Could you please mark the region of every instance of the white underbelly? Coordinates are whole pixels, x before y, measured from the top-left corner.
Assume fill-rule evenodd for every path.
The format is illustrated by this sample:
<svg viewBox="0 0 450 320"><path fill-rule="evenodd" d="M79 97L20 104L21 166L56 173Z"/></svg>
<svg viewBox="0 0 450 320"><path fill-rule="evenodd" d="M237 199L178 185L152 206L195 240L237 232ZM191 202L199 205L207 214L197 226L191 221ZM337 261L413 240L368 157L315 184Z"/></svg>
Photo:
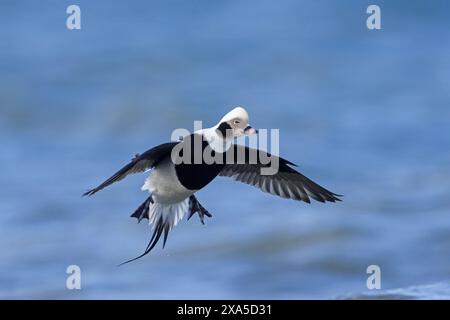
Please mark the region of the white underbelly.
<svg viewBox="0 0 450 320"><path fill-rule="evenodd" d="M168 157L157 165L153 170L150 176L146 180L141 190L148 190L152 195L153 200L158 203L168 204L177 203L182 201L194 193L195 191L186 189L179 181L176 175L175 168L170 157Z"/></svg>

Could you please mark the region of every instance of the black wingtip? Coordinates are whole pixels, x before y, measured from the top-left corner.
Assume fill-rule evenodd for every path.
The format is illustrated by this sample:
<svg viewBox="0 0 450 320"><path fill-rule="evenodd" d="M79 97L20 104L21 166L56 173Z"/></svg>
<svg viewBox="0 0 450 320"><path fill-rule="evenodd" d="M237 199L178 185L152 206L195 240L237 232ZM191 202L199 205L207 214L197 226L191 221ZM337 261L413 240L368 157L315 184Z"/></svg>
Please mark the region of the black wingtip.
<svg viewBox="0 0 450 320"><path fill-rule="evenodd" d="M82 194L82 197L88 196L89 197L96 193L98 191L95 189L91 189Z"/></svg>
<svg viewBox="0 0 450 320"><path fill-rule="evenodd" d="M327 195L329 197L326 200L326 201L331 202L342 202L343 200L339 198L344 196L342 195L329 192L331 193Z"/></svg>
<svg viewBox="0 0 450 320"><path fill-rule="evenodd" d="M309 195L311 198L319 202L323 203L332 202L332 203L344 201L338 197L343 197L342 195L336 194L332 192L325 189L323 189L327 192L318 192ZM303 199L302 200L306 202L308 202Z"/></svg>

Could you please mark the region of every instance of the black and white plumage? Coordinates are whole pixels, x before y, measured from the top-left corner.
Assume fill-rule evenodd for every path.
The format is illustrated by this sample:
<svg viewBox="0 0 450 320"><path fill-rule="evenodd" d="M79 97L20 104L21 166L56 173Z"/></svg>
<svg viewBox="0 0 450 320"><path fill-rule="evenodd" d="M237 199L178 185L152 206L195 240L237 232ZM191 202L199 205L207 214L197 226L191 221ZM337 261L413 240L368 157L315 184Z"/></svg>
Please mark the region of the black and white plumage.
<svg viewBox="0 0 450 320"><path fill-rule="evenodd" d="M125 263L135 260L145 255L153 249L163 235L163 247L170 231L187 214L189 219L197 212L203 225L205 216L213 217L199 202L195 196L195 192L203 188L218 176L225 176L244 183L257 187L265 192L285 198L302 201L310 203L310 197L321 202L331 202L340 201L340 196L320 186L294 169L296 165L285 159L271 155L263 151L231 143L233 139L241 136L256 133L256 130L248 125L248 113L242 107L237 107L224 116L217 125L211 128L200 130L186 137L182 141L165 143L137 155L125 166L97 187L83 194L90 196L114 183L123 179L130 174L146 171L153 168L152 173L146 180L141 189L151 193L148 197L131 216L137 218L139 222L144 219L148 219L153 226L153 233L150 241L143 254ZM278 170L268 175L262 171L269 168L271 163L278 163ZM267 159L272 160L268 164Z"/></svg>

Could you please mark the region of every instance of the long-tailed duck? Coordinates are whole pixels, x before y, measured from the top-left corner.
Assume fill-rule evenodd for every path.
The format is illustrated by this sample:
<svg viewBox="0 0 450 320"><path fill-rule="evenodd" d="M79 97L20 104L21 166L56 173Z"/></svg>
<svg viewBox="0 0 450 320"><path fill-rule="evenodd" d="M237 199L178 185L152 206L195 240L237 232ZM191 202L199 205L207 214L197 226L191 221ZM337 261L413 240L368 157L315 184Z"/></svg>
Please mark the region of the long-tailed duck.
<svg viewBox="0 0 450 320"><path fill-rule="evenodd" d="M188 220L197 212L203 225L205 216L213 216L201 205L195 196L195 192L203 188L218 176L226 176L238 181L252 185L259 188L265 192L285 198L302 201L310 203L310 197L321 202L331 202L340 201L340 196L322 187L292 168L296 165L289 161L260 150L232 143L234 139L242 136L258 133L248 123L248 114L244 108L236 107L222 118L217 125L210 128L199 130L185 137L181 141L165 143L137 155L125 166L97 187L83 194L90 196L110 185L125 178L127 175L153 169L152 173L146 180L142 188L151 194L136 210L131 216L137 218L139 222L143 219L148 219L153 226L153 233L148 245L143 254L124 263L131 262L144 256L152 250L164 233L163 248L170 230L187 214ZM277 164L276 171L263 173L273 163Z"/></svg>

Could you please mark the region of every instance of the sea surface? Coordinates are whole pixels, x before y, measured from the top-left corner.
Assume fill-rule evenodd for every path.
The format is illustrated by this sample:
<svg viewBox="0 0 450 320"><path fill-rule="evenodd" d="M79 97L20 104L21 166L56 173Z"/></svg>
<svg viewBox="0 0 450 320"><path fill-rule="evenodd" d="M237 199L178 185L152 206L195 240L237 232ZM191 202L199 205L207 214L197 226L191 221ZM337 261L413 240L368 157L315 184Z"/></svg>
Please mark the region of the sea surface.
<svg viewBox="0 0 450 320"><path fill-rule="evenodd" d="M382 10L382 30L368 30L366 25L368 1L236 1L76 1L81 9L81 30L66 29L66 9L70 1L2 1L0 9L0 299L233 299L450 298L450 36L449 1L376 1ZM179 223L170 235L165 250L159 245L144 258L120 268L116 265L143 252L151 234L150 226L129 217L147 196L140 189L147 174L133 175L88 199L80 195L112 174L136 154L169 140L174 128L193 129L193 120L202 120L205 128L213 125L236 104L247 107L253 127L280 130L280 154L298 165L301 172L333 191L344 195L342 203L302 203L273 197L249 186L221 177L196 194L200 202L215 216L202 225L197 217ZM81 270L81 290L66 289L67 266L76 264ZM367 289L367 269L372 264L381 268L381 291Z"/></svg>

